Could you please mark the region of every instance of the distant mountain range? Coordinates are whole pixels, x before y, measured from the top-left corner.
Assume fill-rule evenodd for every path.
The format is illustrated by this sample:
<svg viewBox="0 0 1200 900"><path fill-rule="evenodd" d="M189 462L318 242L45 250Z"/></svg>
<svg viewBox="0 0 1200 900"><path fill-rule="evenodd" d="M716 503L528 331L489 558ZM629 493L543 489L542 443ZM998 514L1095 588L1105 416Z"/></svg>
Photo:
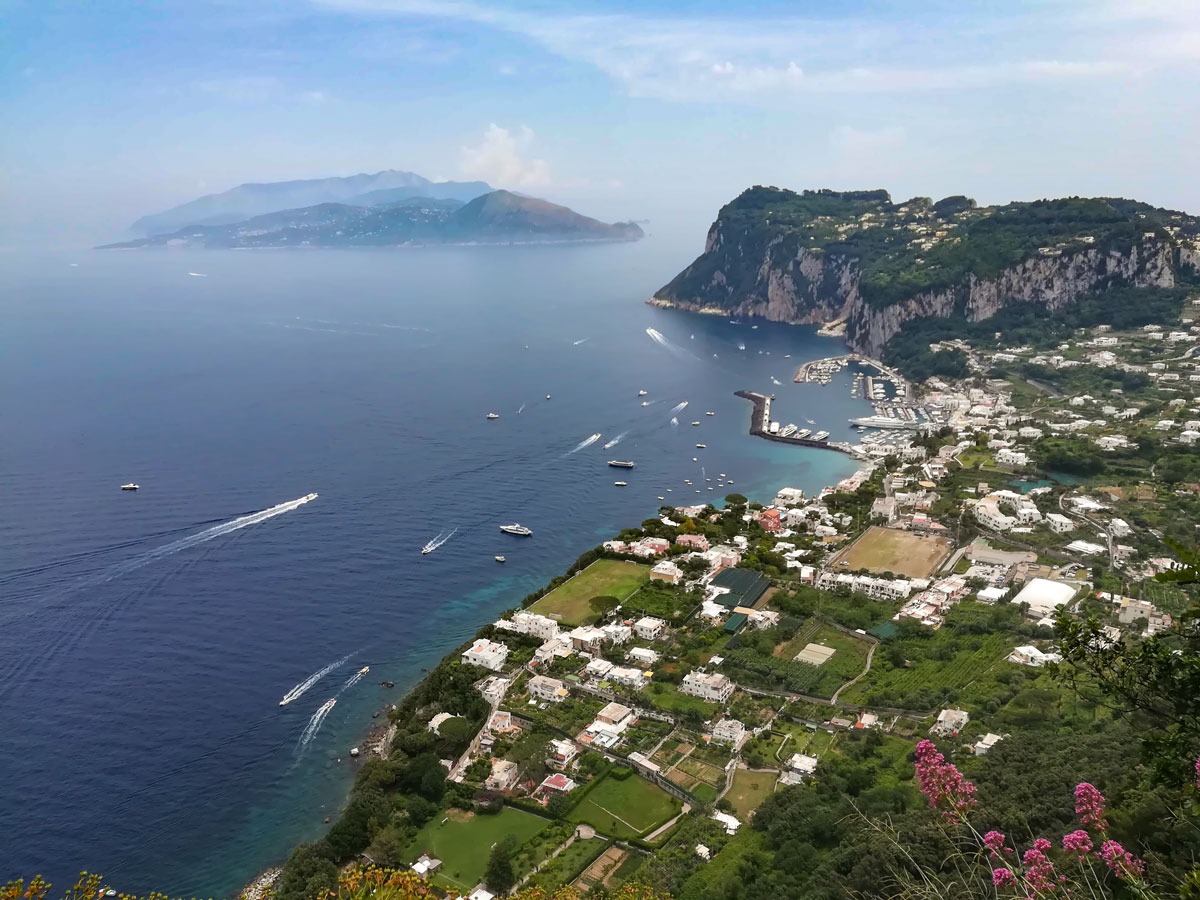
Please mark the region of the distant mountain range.
<svg viewBox="0 0 1200 900"><path fill-rule="evenodd" d="M464 202L453 197L405 197L371 205L371 201L401 194L409 188L398 186L355 195L355 202L326 202L266 213L230 223L193 223L173 231L126 242L106 245L98 249L129 249L161 247L242 248L376 246L410 243L503 243L637 240L644 236L642 229L632 222L607 224L546 201L501 190L491 191ZM447 188L448 183L426 185Z"/></svg>
<svg viewBox="0 0 1200 900"><path fill-rule="evenodd" d="M243 184L221 193L207 195L160 213L142 217L131 226L132 232L144 236L160 235L194 225L220 225L237 223L264 214L330 203L346 203L358 206L371 206L419 197L467 202L493 190L486 182L434 182L411 172L387 170L372 174L284 182Z"/></svg>

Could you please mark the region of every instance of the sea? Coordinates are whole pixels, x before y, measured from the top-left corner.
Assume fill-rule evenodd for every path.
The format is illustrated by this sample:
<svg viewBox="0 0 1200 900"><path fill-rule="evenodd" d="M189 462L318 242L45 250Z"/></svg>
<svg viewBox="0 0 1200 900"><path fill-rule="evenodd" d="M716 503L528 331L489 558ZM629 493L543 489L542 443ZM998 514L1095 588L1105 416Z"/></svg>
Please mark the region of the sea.
<svg viewBox="0 0 1200 900"><path fill-rule="evenodd" d="M357 764L351 757L380 710L477 629L564 570L582 552L671 505L719 501L733 491L767 502L784 485L815 491L852 473L858 464L839 452L783 446L748 435L751 405L732 393L742 388L776 395L775 418L850 438L849 417L871 413L866 400L851 398L848 369L827 386L792 383L800 362L845 351L842 343L805 328L655 309L644 301L700 251L701 234L651 236L639 243L292 251L125 252L55 251L3 255L0 282L0 879L39 874L64 887L82 870L98 872L124 892L227 898L298 843L319 837L344 800ZM526 539L500 532L511 521L533 529ZM609 468L612 458L635 460L634 469Z"/></svg>

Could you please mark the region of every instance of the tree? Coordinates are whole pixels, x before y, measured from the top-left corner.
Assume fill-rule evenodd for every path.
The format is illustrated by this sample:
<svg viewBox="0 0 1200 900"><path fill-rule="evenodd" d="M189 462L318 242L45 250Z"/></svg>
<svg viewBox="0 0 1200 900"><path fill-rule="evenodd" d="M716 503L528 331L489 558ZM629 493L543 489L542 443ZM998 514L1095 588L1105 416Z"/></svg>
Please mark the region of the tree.
<svg viewBox="0 0 1200 900"><path fill-rule="evenodd" d="M748 498L739 493L732 493L725 496L725 501L728 506L745 506L748 502Z"/></svg>
<svg viewBox="0 0 1200 900"><path fill-rule="evenodd" d="M514 838L510 835L493 846L485 873L485 882L493 893L500 894L507 894L515 882L515 875L512 858L516 849Z"/></svg>
<svg viewBox="0 0 1200 900"><path fill-rule="evenodd" d="M545 810L552 816L557 819L564 819L570 811L571 807L571 803L566 794L555 792L549 799Z"/></svg>

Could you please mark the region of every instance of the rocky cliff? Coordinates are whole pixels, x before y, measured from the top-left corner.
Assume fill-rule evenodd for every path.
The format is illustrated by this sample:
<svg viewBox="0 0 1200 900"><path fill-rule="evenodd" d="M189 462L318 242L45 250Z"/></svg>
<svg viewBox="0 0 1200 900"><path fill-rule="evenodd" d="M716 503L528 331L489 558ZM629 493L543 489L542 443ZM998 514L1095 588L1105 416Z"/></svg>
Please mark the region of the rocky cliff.
<svg viewBox="0 0 1200 900"><path fill-rule="evenodd" d="M763 317L775 321L799 324L845 320L848 343L855 349L875 356L909 321L931 317L983 320L1010 304L1029 303L1053 311L1088 293L1116 287L1175 287L1181 266L1200 266L1199 226L1195 218L1129 201L1073 199L981 209L962 197L936 203L921 198L894 205L885 192L808 192L802 194L755 187L724 208L710 229L703 254L650 300L653 304L710 313Z"/></svg>

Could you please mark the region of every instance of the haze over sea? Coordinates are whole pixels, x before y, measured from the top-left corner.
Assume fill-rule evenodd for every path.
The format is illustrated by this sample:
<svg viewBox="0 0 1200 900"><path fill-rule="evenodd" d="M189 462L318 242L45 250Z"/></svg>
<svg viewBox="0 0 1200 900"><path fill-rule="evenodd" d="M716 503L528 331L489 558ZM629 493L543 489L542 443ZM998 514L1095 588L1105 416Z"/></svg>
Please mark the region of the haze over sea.
<svg viewBox="0 0 1200 900"><path fill-rule="evenodd" d="M763 501L785 484L816 490L856 469L842 453L785 447L748 436L750 404L731 395L737 388L776 393L775 417L849 437L848 417L870 412L866 401L850 399L848 371L827 387L790 383L797 364L844 348L805 329L653 309L642 302L699 252L699 236L628 244L299 252L86 252L5 258L0 270L0 763L0 871L70 884L79 870L99 871L124 891L226 897L300 841L318 836L343 800L354 770L347 757L384 703L393 702L436 660L601 540L656 513L659 494L678 504L716 500L734 490ZM283 694L315 672L344 660L288 706L277 706ZM312 493L320 498L234 527L232 521ZM338 702L306 745L300 741L316 710L335 695ZM534 529L525 540L501 533L497 526L515 520ZM436 553L420 555L427 540L457 528ZM637 461L633 470L609 469L613 457ZM371 674L342 690L364 664ZM673 427L670 409L687 400ZM601 439L573 452L594 431Z"/></svg>

